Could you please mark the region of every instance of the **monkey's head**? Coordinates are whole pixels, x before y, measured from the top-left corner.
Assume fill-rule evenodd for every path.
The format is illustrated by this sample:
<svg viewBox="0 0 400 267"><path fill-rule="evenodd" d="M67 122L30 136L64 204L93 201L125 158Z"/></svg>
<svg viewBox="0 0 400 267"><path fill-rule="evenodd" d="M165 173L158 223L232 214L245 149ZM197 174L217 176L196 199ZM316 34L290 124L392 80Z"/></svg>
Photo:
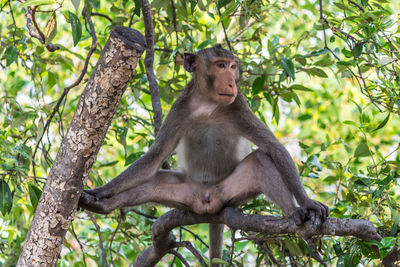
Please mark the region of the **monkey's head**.
<svg viewBox="0 0 400 267"><path fill-rule="evenodd" d="M239 80L239 61L232 52L222 48L221 44L213 47L200 50L197 54L187 53L184 54L184 68L188 71L194 73L193 78L195 83L195 87L211 100L219 104L228 105L234 101L238 93L238 88L237 84Z"/></svg>

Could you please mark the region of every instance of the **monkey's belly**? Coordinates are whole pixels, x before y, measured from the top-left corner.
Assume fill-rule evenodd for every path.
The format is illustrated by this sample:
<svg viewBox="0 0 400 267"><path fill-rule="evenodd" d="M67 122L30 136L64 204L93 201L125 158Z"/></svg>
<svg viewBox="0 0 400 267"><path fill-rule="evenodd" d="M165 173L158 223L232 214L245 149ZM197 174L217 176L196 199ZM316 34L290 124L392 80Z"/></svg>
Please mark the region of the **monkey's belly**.
<svg viewBox="0 0 400 267"><path fill-rule="evenodd" d="M249 142L244 138L237 136L226 136L219 134L219 131L209 130L205 132L183 137L180 141L177 148L177 153L179 166L185 173L189 179L205 186L213 185L217 183L228 176L235 168L251 151Z"/></svg>

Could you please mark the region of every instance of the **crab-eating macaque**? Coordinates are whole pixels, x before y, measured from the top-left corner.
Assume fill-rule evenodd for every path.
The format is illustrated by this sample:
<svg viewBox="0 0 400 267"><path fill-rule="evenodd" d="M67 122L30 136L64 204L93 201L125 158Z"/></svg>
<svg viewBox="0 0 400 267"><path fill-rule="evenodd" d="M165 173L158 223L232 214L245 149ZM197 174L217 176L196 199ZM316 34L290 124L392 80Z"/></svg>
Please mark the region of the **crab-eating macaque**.
<svg viewBox="0 0 400 267"><path fill-rule="evenodd" d="M173 105L152 145L146 153L115 178L105 185L91 190L85 190L80 199L79 206L90 211L106 214L118 208L151 202L177 208L189 210L199 214L211 214L216 213L226 206L237 206L249 199L263 193L278 205L286 215L292 215L298 225L310 219L315 225L323 222L330 212L327 206L308 197L300 180L297 169L289 153L268 128L251 111L243 94L238 90L239 72L239 61L230 51L223 49L219 44L214 47L201 50L196 54L186 53L184 57L184 68L193 74L192 79ZM211 240L210 258L221 256L221 242L223 227L219 225L210 225ZM163 170L159 167L175 150L177 154L180 170ZM258 148L251 152L250 142Z"/></svg>

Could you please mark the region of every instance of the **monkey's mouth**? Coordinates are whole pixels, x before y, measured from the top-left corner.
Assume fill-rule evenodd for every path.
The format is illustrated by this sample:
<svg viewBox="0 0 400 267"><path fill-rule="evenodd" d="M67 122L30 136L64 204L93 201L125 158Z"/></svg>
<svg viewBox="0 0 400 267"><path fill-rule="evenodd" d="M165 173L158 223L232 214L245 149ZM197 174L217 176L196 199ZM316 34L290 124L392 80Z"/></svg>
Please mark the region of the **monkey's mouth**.
<svg viewBox="0 0 400 267"><path fill-rule="evenodd" d="M229 97L233 97L236 95L232 94L219 93L218 95L223 96Z"/></svg>

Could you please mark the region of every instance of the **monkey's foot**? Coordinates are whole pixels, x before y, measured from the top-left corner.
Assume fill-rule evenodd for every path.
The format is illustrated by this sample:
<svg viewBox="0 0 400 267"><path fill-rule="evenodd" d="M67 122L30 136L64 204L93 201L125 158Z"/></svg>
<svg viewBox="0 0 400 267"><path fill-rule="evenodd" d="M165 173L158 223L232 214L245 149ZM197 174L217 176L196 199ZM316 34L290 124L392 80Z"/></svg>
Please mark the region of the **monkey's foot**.
<svg viewBox="0 0 400 267"><path fill-rule="evenodd" d="M85 189L84 192L85 193L89 195L93 196L93 197L96 201L104 198L108 198L112 196L112 192L103 187L97 187L99 188L89 189Z"/></svg>
<svg viewBox="0 0 400 267"><path fill-rule="evenodd" d="M316 227L317 227L326 220L326 219L329 215L329 209L327 206L320 202L313 200L309 199L309 201L308 201L294 211L291 215L295 221L296 225L300 225L309 220L310 220L312 224Z"/></svg>
<svg viewBox="0 0 400 267"><path fill-rule="evenodd" d="M78 207L92 212L103 214L107 214L111 211L106 210L104 206L101 201L98 201L95 196L92 195L87 193L84 191L81 196L79 200Z"/></svg>

